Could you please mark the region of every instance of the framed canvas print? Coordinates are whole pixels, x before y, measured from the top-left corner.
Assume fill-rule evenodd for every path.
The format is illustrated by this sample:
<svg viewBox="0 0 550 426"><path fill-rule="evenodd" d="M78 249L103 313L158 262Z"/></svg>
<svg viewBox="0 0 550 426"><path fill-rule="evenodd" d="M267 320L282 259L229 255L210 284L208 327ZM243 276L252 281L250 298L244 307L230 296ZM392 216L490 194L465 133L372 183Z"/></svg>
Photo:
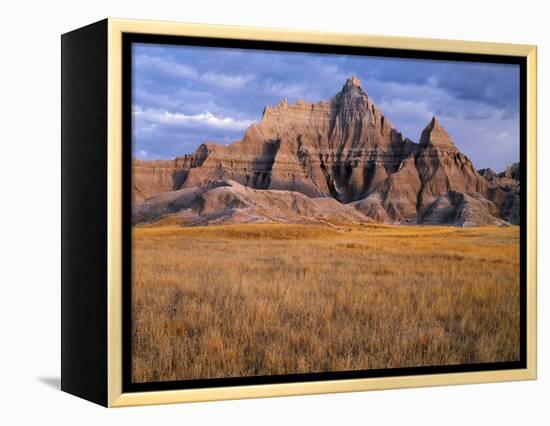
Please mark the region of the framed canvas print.
<svg viewBox="0 0 550 426"><path fill-rule="evenodd" d="M62 390L106 406L118 406L536 379L536 50L535 46L321 33L110 19L62 35Z"/></svg>

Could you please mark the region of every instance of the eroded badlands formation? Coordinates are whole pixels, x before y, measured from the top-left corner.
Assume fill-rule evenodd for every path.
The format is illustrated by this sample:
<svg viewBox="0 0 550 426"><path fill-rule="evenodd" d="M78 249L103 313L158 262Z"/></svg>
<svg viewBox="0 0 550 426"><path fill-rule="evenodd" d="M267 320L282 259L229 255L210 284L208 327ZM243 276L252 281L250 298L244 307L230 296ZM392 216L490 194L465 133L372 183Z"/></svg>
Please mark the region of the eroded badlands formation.
<svg viewBox="0 0 550 426"><path fill-rule="evenodd" d="M425 126L418 144L404 137L372 102L356 77L351 77L332 99L314 104L299 100L293 105L284 100L275 106L266 106L261 121L249 127L241 140L229 145L206 143L199 146L195 153L170 160L143 161L133 160L133 219L135 224L163 220L186 224L260 222L313 223L317 222L342 223L378 222L404 224L444 224L460 226L519 224L520 164L516 163L499 174L489 169L476 170L469 158L458 150L451 138L435 117Z"/></svg>

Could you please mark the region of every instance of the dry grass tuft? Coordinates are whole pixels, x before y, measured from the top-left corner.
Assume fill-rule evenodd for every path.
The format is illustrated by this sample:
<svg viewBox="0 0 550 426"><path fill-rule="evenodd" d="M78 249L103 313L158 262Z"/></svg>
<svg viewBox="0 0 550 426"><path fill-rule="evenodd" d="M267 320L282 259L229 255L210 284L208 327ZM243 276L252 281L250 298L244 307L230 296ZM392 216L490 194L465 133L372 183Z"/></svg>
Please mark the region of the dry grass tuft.
<svg viewBox="0 0 550 426"><path fill-rule="evenodd" d="M519 235L518 227L462 229L447 227L396 227L379 225L334 227L303 225L229 225L191 228L172 226L135 228L134 233L133 303L133 380L137 382L418 366L517 360L519 356Z"/></svg>

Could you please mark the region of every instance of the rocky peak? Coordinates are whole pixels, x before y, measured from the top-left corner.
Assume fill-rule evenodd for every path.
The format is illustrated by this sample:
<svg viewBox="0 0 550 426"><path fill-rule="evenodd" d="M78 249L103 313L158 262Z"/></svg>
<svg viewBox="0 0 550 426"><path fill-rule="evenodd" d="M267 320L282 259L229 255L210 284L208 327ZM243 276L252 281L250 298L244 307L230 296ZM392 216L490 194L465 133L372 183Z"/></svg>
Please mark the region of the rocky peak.
<svg viewBox="0 0 550 426"><path fill-rule="evenodd" d="M361 81L355 76L351 76L353 77L348 78L342 89L338 95L367 96L367 94L361 85Z"/></svg>
<svg viewBox="0 0 550 426"><path fill-rule="evenodd" d="M456 147L452 141L451 137L447 132L441 125L434 115L429 123L422 132L419 144L419 146L424 148L429 147L448 149L456 150Z"/></svg>
<svg viewBox="0 0 550 426"><path fill-rule="evenodd" d="M499 177L503 177L505 178L519 180L520 178L520 163L514 163L510 166L506 167L505 171L499 174Z"/></svg>
<svg viewBox="0 0 550 426"><path fill-rule="evenodd" d="M349 90L354 87L361 88L361 82L359 78L355 76L351 76L353 77L348 78L344 86L345 91L346 90Z"/></svg>
<svg viewBox="0 0 550 426"><path fill-rule="evenodd" d="M494 181L497 177L497 175L495 171L494 171L490 168L486 168L478 170L478 173L482 176L488 181Z"/></svg>

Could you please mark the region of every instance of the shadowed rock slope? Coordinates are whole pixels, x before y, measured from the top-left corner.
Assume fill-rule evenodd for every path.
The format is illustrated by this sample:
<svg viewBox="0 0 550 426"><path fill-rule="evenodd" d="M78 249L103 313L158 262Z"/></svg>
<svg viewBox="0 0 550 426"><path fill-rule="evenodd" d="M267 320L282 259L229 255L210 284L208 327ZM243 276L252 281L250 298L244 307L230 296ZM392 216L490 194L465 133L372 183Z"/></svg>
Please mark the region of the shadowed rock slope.
<svg viewBox="0 0 550 426"><path fill-rule="evenodd" d="M299 100L293 106L284 100L275 106L266 106L261 122L249 126L241 140L227 146L214 143L203 143L195 153L171 160L142 161L134 160L133 179L134 221L138 223L157 220L164 215L183 217L190 214L187 223L287 221L294 223L302 221L356 222L372 220L387 223L414 224L447 224L461 226L519 223L519 162L498 175L489 169L477 171L468 157L460 152L435 116L423 131L418 144L403 136L371 101L357 78L352 76L332 99L314 104ZM202 205L214 196L217 207L211 212Z"/></svg>

